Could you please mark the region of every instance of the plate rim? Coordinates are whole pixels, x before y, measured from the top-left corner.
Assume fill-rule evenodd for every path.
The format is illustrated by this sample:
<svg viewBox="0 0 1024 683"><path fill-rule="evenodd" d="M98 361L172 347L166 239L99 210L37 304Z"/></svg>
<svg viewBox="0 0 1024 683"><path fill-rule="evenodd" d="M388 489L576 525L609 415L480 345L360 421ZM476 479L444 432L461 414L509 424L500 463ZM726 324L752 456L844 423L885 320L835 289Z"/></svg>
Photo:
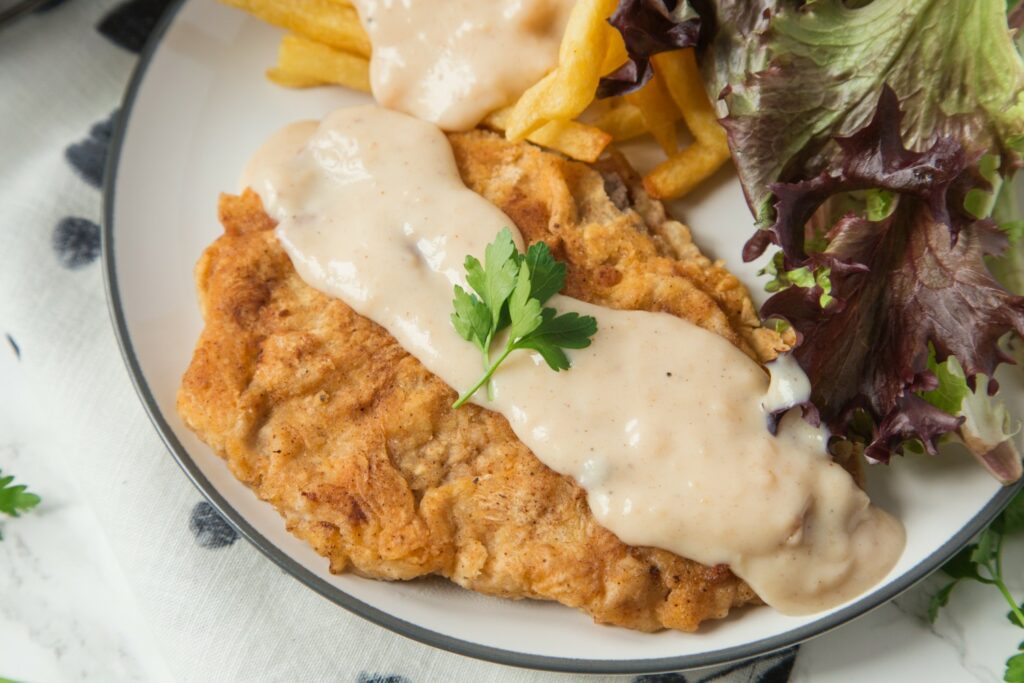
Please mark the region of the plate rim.
<svg viewBox="0 0 1024 683"><path fill-rule="evenodd" d="M122 358L136 392L150 420L173 458L200 493L245 539L290 576L328 600L358 616L399 635L445 651L501 665L554 672L596 674L644 674L685 670L725 664L771 654L828 632L882 606L929 576L965 545L997 516L1024 484L1024 478L1014 486L1001 488L972 519L946 542L902 576L827 617L774 636L731 647L673 657L614 660L600 660L536 655L488 646L449 636L407 621L369 605L306 569L253 527L207 479L162 414L136 356L121 301L114 250L114 221L117 175L124 138L139 89L150 64L165 35L188 0L173 0L157 23L140 52L123 97L109 146L103 184L102 269L108 310Z"/></svg>

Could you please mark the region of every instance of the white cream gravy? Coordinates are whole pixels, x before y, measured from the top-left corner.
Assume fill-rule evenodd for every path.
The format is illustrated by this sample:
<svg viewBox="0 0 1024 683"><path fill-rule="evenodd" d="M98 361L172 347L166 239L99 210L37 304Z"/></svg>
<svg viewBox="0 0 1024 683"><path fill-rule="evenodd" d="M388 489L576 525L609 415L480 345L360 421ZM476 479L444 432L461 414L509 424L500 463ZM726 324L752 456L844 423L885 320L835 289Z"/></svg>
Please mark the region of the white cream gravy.
<svg viewBox="0 0 1024 683"><path fill-rule="evenodd" d="M846 472L826 455L824 432L808 426L794 410L784 417L776 437L766 431L763 405L770 380L762 368L727 341L684 320L662 313L612 310L556 294L550 306L596 317L599 329L590 348L569 352L573 369L555 374L536 353L514 352L494 376L494 401L480 390L473 402L506 416L517 436L550 468L573 477L585 489L595 518L627 544L656 546L709 565L727 564L771 606L791 615L819 611L853 598L884 578L902 552L905 531L897 520L874 506ZM508 216L462 184L447 138L436 126L373 106L338 110L319 123L298 123L274 135L249 163L243 182L259 193L269 214L279 222L277 233L301 277L310 285L339 299L385 328L432 372L456 389L471 387L482 371L479 353L455 332L450 322L453 284L465 286L463 260L468 253L480 257L502 227L510 226L521 248L522 240Z"/></svg>
<svg viewBox="0 0 1024 683"><path fill-rule="evenodd" d="M575 0L355 0L354 4L372 44L370 71L371 86L376 102L453 131L471 129L489 113L512 102L557 64L560 40Z"/></svg>
<svg viewBox="0 0 1024 683"><path fill-rule="evenodd" d="M811 386L808 378L794 357L787 353L766 364L766 368L770 374L770 381L768 389L762 400L762 408L764 412L771 413L791 407L810 400L811 392Z"/></svg>

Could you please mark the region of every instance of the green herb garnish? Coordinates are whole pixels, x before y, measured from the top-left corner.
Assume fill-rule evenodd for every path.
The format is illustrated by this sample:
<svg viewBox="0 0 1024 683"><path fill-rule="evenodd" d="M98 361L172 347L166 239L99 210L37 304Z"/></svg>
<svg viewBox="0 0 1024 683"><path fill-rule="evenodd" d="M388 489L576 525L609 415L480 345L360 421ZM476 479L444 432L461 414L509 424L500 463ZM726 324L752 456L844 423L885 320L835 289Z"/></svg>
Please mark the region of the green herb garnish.
<svg viewBox="0 0 1024 683"><path fill-rule="evenodd" d="M1010 610L1006 615L1011 624L1024 629L1024 612L1007 587L1003 577L1002 554L1003 541L1007 535L1024 531L1024 492L1019 492L1004 511L979 537L976 543L966 546L941 569L954 580L941 588L931 599L928 611L930 621L935 622L940 609L946 605L954 588L962 581L971 580L996 587L1008 603ZM1017 653L1007 660L1004 681L1011 683L1024 683L1024 642L1020 642Z"/></svg>
<svg viewBox="0 0 1024 683"><path fill-rule="evenodd" d="M13 485L14 476L4 476L0 471L0 513L15 517L37 506L41 500L38 495L26 491L27 485Z"/></svg>
<svg viewBox="0 0 1024 683"><path fill-rule="evenodd" d="M14 479L13 475L3 476L0 471L0 512L15 517L37 506L41 501L40 496L26 491L27 485L11 485Z"/></svg>
<svg viewBox="0 0 1024 683"><path fill-rule="evenodd" d="M455 401L452 408L458 408L471 398L479 388L488 383L498 366L515 350L530 349L539 353L551 369L557 371L570 369L570 363L563 349L580 349L588 347L597 329L596 319L573 312L558 315L555 309L542 306L564 285L566 266L554 259L544 242L532 244L524 255L517 251L509 228L504 228L486 248L483 265L473 255L465 258L466 279L475 294L466 291L457 284L454 288L452 323L459 335L476 346L482 353L484 372L478 381ZM509 328L503 347L495 360L491 361L491 348L498 334Z"/></svg>

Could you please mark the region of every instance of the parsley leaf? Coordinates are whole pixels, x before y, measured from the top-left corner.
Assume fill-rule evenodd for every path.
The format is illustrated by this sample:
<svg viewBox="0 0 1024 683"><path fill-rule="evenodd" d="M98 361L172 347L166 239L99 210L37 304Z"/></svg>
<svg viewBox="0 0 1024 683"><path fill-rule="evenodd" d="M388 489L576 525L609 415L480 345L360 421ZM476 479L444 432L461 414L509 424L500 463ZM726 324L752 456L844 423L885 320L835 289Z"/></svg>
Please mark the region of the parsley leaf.
<svg viewBox="0 0 1024 683"><path fill-rule="evenodd" d="M1024 494L1018 493L1006 508L1001 515L1003 533L1009 534L1024 531Z"/></svg>
<svg viewBox="0 0 1024 683"><path fill-rule="evenodd" d="M492 314L492 328L497 328L504 305L515 287L518 266L517 252L510 229L504 228L493 242L486 247L484 266L474 256L467 256L464 264L467 274L467 281Z"/></svg>
<svg viewBox="0 0 1024 683"><path fill-rule="evenodd" d="M511 328L508 335L512 339L521 339L535 330L542 324L541 304L537 299L530 296L532 287L531 286L530 273L528 265L522 264L519 270L516 286L509 301L509 311L511 322Z"/></svg>
<svg viewBox="0 0 1024 683"><path fill-rule="evenodd" d="M459 335L472 342L482 351L486 351L486 346L492 326L490 309L476 295L468 293L456 284L453 303L455 310L451 317L452 323Z"/></svg>
<svg viewBox="0 0 1024 683"><path fill-rule="evenodd" d="M939 590L931 599L928 610L929 621L935 622L940 609L947 604L952 590L963 580L971 580L995 587L1009 604L1011 610L1006 615L1011 624L1024 628L1024 603L1019 604L1013 597L1005 583L1002 564L1002 549L1005 535L1024 530L1024 491L1018 492L1007 507L988 528L983 531L976 543L963 548L941 569L954 580ZM1024 641L1018 648L1018 652L1007 660L1004 681L1015 683L1024 683Z"/></svg>
<svg viewBox="0 0 1024 683"><path fill-rule="evenodd" d="M476 294L467 292L458 285L454 287L452 323L456 333L479 348L483 357L484 373L474 386L462 394L452 406L457 408L464 404L479 388L488 383L499 365L515 350L530 349L539 353L551 369L557 371L569 369L571 364L563 349L579 349L587 347L597 330L596 319L572 312L559 315L555 309L542 305L563 287L566 274L566 265L555 260L546 244L540 242L530 246L525 255L517 252L510 229L504 228L485 250L484 263L471 256L465 258L466 280ZM508 328L503 349L495 360L491 360L491 347L498 333Z"/></svg>
<svg viewBox="0 0 1024 683"><path fill-rule="evenodd" d="M1024 628L1024 624L1018 620L1017 613L1020 610L1024 610L1024 603L1017 606L1017 610L1011 610L1006 613L1006 617L1011 624L1020 628Z"/></svg>
<svg viewBox="0 0 1024 683"><path fill-rule="evenodd" d="M928 608L928 617L930 622L933 623L936 621L940 608L945 607L948 603L949 598L952 591L960 581L954 580L938 591L930 600Z"/></svg>
<svg viewBox="0 0 1024 683"><path fill-rule="evenodd" d="M997 552L1001 539L1001 534L994 529L994 527L991 527L982 532L977 544L971 555L971 561L981 566L987 565L995 560Z"/></svg>
<svg viewBox="0 0 1024 683"><path fill-rule="evenodd" d="M955 555L942 567L942 571L954 579L969 579L980 580L976 565L972 558L976 548L976 544L972 544L965 547Z"/></svg>
<svg viewBox="0 0 1024 683"><path fill-rule="evenodd" d="M531 296L543 304L561 289L564 284L566 273L566 268L565 264L554 259L546 243L538 242L530 245L525 256L525 263L529 269L531 284Z"/></svg>
<svg viewBox="0 0 1024 683"><path fill-rule="evenodd" d="M15 517L37 506L41 501L40 496L26 491L27 485L13 485L14 476L9 475L4 477L0 471L0 513Z"/></svg>
<svg viewBox="0 0 1024 683"><path fill-rule="evenodd" d="M579 349L589 346L591 337L597 332L596 320L590 316L581 316L574 312L557 315L553 308L545 308L543 312L543 321L535 330L514 344L516 348L532 349L540 353L550 368L556 371L569 369L570 365L563 348Z"/></svg>
<svg viewBox="0 0 1024 683"><path fill-rule="evenodd" d="M1019 647L1022 652L1009 658L1006 663L1007 667L1004 677L1004 681L1008 683L1024 683L1024 642L1022 642Z"/></svg>

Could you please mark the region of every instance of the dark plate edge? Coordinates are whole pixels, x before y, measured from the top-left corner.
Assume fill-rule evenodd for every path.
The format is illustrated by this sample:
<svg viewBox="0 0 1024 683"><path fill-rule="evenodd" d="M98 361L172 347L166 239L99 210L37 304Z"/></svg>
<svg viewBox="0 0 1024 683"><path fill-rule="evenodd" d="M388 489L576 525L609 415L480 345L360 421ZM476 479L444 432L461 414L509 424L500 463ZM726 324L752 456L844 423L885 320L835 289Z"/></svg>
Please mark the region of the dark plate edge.
<svg viewBox="0 0 1024 683"><path fill-rule="evenodd" d="M595 674L638 674L676 671L719 665L764 655L789 647L832 630L885 604L927 577L992 521L1024 483L1000 490L972 520L948 541L905 575L887 585L881 590L819 621L776 636L740 646L693 655L666 658L631 660L590 660L530 655L481 645L444 635L402 620L358 600L303 567L254 529L219 493L204 476L162 415L136 358L120 300L113 243L113 219L117 173L124 137L136 95L158 46L186 0L175 0L156 25L138 59L124 96L109 148L103 186L102 258L104 282L110 316L121 353L136 391L150 419L167 448L190 480L214 507L241 535L281 568L315 592L370 622L421 643L457 654L499 664L546 671Z"/></svg>

